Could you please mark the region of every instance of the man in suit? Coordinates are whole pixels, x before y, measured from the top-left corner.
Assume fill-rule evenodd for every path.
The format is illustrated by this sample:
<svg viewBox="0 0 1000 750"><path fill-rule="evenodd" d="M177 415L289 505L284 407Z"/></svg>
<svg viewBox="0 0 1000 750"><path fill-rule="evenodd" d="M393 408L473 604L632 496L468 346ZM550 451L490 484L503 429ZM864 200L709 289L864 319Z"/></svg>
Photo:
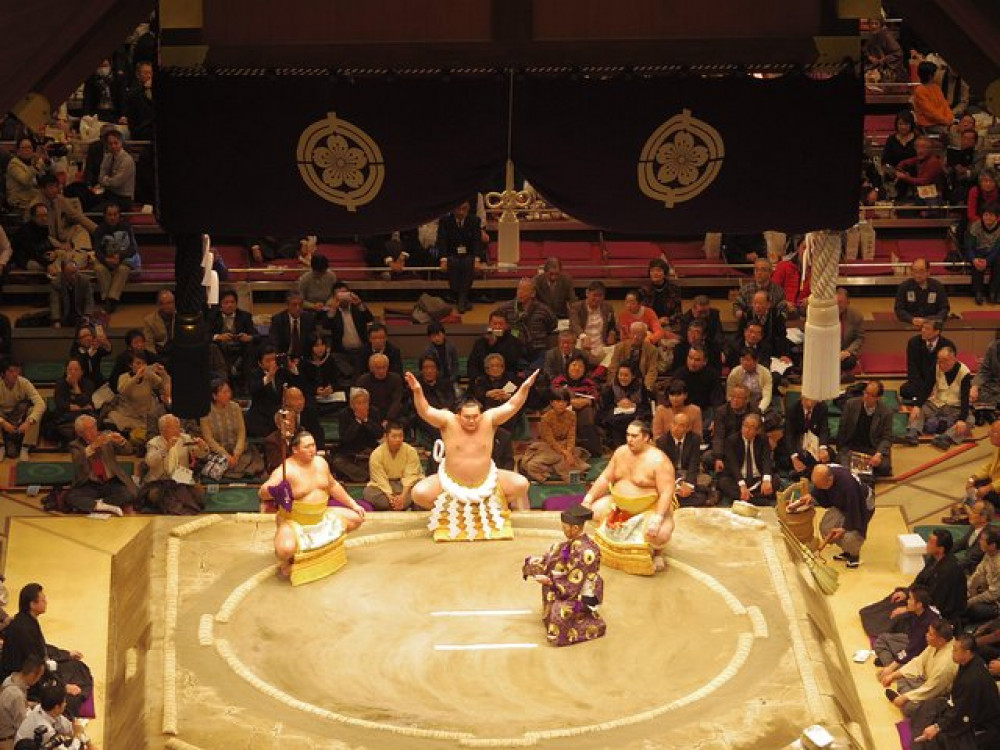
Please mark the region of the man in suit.
<svg viewBox="0 0 1000 750"><path fill-rule="evenodd" d="M304 300L299 290L292 290L286 296L286 309L276 314L272 318L269 334L269 340L278 353L286 354L293 359L299 359L309 354L304 351L305 343L315 331L316 326L315 313L304 309Z"/></svg>
<svg viewBox="0 0 1000 750"><path fill-rule="evenodd" d="M721 351L715 348L714 344L706 338L705 324L700 320L692 320L681 335L681 339L673 349L673 373L685 365L688 353L693 346L700 346L704 349L709 366L716 371L722 371L722 360Z"/></svg>
<svg viewBox="0 0 1000 750"><path fill-rule="evenodd" d="M956 560L966 576L972 575L985 555L979 538L983 530L989 526L993 520L995 513L995 506L988 501L980 499L973 503L968 513L970 532L961 539L955 543L953 550Z"/></svg>
<svg viewBox="0 0 1000 750"><path fill-rule="evenodd" d="M157 295L157 310L143 318L143 334L146 344L146 351L157 356L162 363L168 364L172 347L172 342L175 332L176 310L174 293L167 289L162 289Z"/></svg>
<svg viewBox="0 0 1000 750"><path fill-rule="evenodd" d="M758 505L766 505L773 504L775 500L775 489L772 482L773 464L772 453L766 436L762 435L762 420L758 414L748 414L744 419L740 432L732 435L726 441L723 473L718 480L718 487L723 497L731 502L740 500Z"/></svg>
<svg viewBox="0 0 1000 750"><path fill-rule="evenodd" d="M760 414L759 409L750 402L750 390L744 385L738 384L729 389L727 402L715 408L710 452L706 455L706 466L717 474L722 473L725 463L725 447L727 439L731 436L740 432L744 418L748 414Z"/></svg>
<svg viewBox="0 0 1000 750"><path fill-rule="evenodd" d="M79 274L77 263L69 259L61 262L61 273L52 279L50 295L50 311L53 327L77 327L84 317L92 315L95 309L93 290L89 279Z"/></svg>
<svg viewBox="0 0 1000 750"><path fill-rule="evenodd" d="M458 313L467 312L471 307L469 300L475 274L488 260L486 248L482 241L482 229L480 219L470 211L470 201L466 200L462 202L450 213L440 219L438 224L437 245L442 255L439 267L447 273L451 294L456 298Z"/></svg>
<svg viewBox="0 0 1000 750"><path fill-rule="evenodd" d="M676 483L676 494L682 506L702 506L706 504L706 492L698 483L701 458L700 442L701 436L691 434L691 423L688 415L682 412L674 415L670 430L661 435L655 445L668 456L674 466Z"/></svg>
<svg viewBox="0 0 1000 750"><path fill-rule="evenodd" d="M58 178L53 174L47 173L38 178L38 186L42 192L40 202L48 208L49 235L63 245L64 257L69 257L80 262L86 260L85 253L92 249L91 235L97 230L97 224L84 214L79 199L62 196Z"/></svg>
<svg viewBox="0 0 1000 750"><path fill-rule="evenodd" d="M817 438L819 446L827 446L830 441L830 433L828 421L829 408L825 402L804 396L786 413L786 425L783 440L781 461L784 466L791 465L795 472L801 475L808 475L817 458L808 452L804 445L804 438L808 432Z"/></svg>
<svg viewBox="0 0 1000 750"><path fill-rule="evenodd" d="M256 351L257 335L251 314L237 308L238 296L234 290L227 290L221 293L219 308L211 311L208 322L213 344L218 348L225 360L228 378L234 386L245 387L251 366L256 360Z"/></svg>
<svg viewBox="0 0 1000 750"><path fill-rule="evenodd" d="M646 324L636 320L630 327L630 337L615 346L608 370L612 373L616 373L620 364L631 364L633 373L640 374L645 388L648 393L653 394L658 372L658 348L647 341L647 329Z"/></svg>
<svg viewBox="0 0 1000 750"><path fill-rule="evenodd" d="M938 351L943 347L949 347L957 353L957 348L953 342L942 335L942 322L937 319L925 319L920 327L920 332L909 340L906 351L907 379L900 389L901 397L914 405L921 406L929 396L935 384L938 355Z"/></svg>
<svg viewBox="0 0 1000 750"><path fill-rule="evenodd" d="M569 362L574 356L585 356L581 350L575 347L576 338L572 332L565 330L558 335L558 345L548 350L545 355L542 370L550 382L560 376L566 376L566 369Z"/></svg>
<svg viewBox="0 0 1000 750"><path fill-rule="evenodd" d="M926 321L935 320L942 324L948 317L950 312L950 305L944 285L936 279L929 278L929 266L926 258L915 258L911 264L911 277L898 286L894 308L897 319L901 322L908 323L921 328Z"/></svg>
<svg viewBox="0 0 1000 750"><path fill-rule="evenodd" d="M864 342L865 331L864 327L863 316L859 311L850 307L850 301L848 291L842 287L838 287L836 292L840 320L841 334L841 348L840 357L842 378L850 376L858 363L858 358Z"/></svg>
<svg viewBox="0 0 1000 750"><path fill-rule="evenodd" d="M570 331L577 339L577 345L585 353L588 363L592 366L600 366L617 342L617 321L613 306L605 300L606 288L602 282L594 280L587 286L585 299L572 305L570 309Z"/></svg>
<svg viewBox="0 0 1000 750"><path fill-rule="evenodd" d="M467 373L470 384L485 373L485 359L491 354L499 354L503 357L507 373L512 376L524 367L527 357L527 350L522 340L510 334L510 324L505 313L498 309L490 313L487 332L475 341L467 361Z"/></svg>
<svg viewBox="0 0 1000 750"><path fill-rule="evenodd" d="M117 455L132 454L131 444L118 432L99 432L96 420L90 415L81 415L73 422L77 438L70 445L70 451L75 470L75 475L71 486L64 497L68 506L85 513L108 513L120 516L125 512L131 513L137 493L137 489L131 477L118 462Z"/></svg>
<svg viewBox="0 0 1000 750"><path fill-rule="evenodd" d="M839 456L838 462L846 466L851 466L851 453L859 452L871 455L870 467L876 476L892 476L891 455L893 436L893 413L882 401L884 386L880 380L872 380L867 383L862 395L848 400L844 405L836 439Z"/></svg>
<svg viewBox="0 0 1000 750"><path fill-rule="evenodd" d="M369 360L368 372L363 373L355 382L356 386L366 391L370 397L370 404L382 417L383 422L393 421L405 424L407 420L404 412L408 404L407 399L408 392L400 375L389 370L389 358L383 354L373 354Z"/></svg>
<svg viewBox="0 0 1000 750"><path fill-rule="evenodd" d="M332 349L335 354L343 357L350 362L355 377L364 372L367 366L365 355L365 348L369 342L368 326L374 321L374 316L361 299L342 281L334 286L333 294L337 306L329 313L328 324L330 328Z"/></svg>
<svg viewBox="0 0 1000 750"><path fill-rule="evenodd" d="M750 319L729 341L723 353L723 363L731 370L739 366L740 361L743 351L749 351L753 352L758 362L768 367L773 353L771 342L764 339L764 329L760 322Z"/></svg>
<svg viewBox="0 0 1000 750"><path fill-rule="evenodd" d="M721 352L724 346L724 334L719 311L711 306L711 301L708 296L702 294L695 297L689 310L680 316L680 332L682 341L686 338L685 333L688 326L695 321L699 321L704 329L705 347L707 351L714 349L717 354Z"/></svg>
<svg viewBox="0 0 1000 750"><path fill-rule="evenodd" d="M759 323L761 330L761 341L762 347L766 352L767 359L761 360L762 364L769 368L771 357L779 357L790 361L789 356L790 350L785 321L772 303L766 291L756 291L751 299L751 304L747 316L742 319L740 324L741 330L751 323Z"/></svg>
<svg viewBox="0 0 1000 750"><path fill-rule="evenodd" d="M372 354L383 354L389 359L389 371L395 373L401 377L403 373L403 362L400 348L388 340L388 330L384 324L374 322L369 329L369 340L364 350L365 361L370 361Z"/></svg>
<svg viewBox="0 0 1000 750"><path fill-rule="evenodd" d="M265 437L275 430L275 415L282 406L285 387L301 387L301 380L283 363L279 363L278 354L272 344L265 344L258 350L258 365L250 374L249 390L251 398L251 404L245 415L245 420L247 435L255 437Z"/></svg>

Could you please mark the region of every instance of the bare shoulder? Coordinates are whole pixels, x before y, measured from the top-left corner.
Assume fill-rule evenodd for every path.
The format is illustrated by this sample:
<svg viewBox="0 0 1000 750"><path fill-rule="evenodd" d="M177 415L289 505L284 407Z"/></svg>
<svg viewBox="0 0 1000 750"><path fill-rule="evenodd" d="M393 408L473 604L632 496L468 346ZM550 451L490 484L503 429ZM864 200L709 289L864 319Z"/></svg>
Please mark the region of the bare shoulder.
<svg viewBox="0 0 1000 750"><path fill-rule="evenodd" d="M651 445L648 449L643 452L643 460L647 465L658 468L665 464L672 465L664 452L657 447Z"/></svg>
<svg viewBox="0 0 1000 750"><path fill-rule="evenodd" d="M330 477L330 472L329 465L325 458L326 457L316 455L313 459L312 469L317 472L325 476Z"/></svg>

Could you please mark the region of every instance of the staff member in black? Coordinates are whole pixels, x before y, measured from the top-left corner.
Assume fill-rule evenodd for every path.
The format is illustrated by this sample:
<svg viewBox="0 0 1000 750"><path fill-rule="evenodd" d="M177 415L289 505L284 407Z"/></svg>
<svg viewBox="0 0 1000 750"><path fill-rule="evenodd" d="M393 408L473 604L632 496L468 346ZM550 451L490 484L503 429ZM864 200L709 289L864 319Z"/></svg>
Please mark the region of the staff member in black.
<svg viewBox="0 0 1000 750"><path fill-rule="evenodd" d="M480 219L470 212L470 201L466 200L461 203L449 214L440 219L438 228L437 245L441 254L441 269L447 273L451 293L456 299L458 312L463 313L471 309L469 298L475 274L481 265L488 262L485 246L482 241L482 229Z"/></svg>

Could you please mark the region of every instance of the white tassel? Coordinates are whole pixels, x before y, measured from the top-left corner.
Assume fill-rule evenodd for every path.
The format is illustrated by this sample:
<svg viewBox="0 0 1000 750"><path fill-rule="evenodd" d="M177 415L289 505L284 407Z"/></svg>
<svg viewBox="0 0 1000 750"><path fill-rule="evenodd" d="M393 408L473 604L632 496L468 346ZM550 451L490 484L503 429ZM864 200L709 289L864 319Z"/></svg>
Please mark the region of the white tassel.
<svg viewBox="0 0 1000 750"><path fill-rule="evenodd" d="M472 505L466 502L463 514L465 523L466 535L470 541L475 539L477 535L474 513Z"/></svg>

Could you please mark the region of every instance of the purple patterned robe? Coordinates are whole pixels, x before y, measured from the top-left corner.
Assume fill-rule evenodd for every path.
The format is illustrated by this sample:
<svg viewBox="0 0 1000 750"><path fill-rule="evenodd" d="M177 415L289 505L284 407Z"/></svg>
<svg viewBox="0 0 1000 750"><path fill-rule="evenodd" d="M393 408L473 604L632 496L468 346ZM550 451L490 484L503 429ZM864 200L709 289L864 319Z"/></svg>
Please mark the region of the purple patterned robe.
<svg viewBox="0 0 1000 750"><path fill-rule="evenodd" d="M607 626L601 616L583 601L583 597L595 597L599 604L603 599L603 581L599 573L601 553L599 547L584 533L575 539L556 543L546 555L527 557L522 570L523 577L547 575L553 582L542 586L543 616L548 641L558 647L603 637Z"/></svg>

